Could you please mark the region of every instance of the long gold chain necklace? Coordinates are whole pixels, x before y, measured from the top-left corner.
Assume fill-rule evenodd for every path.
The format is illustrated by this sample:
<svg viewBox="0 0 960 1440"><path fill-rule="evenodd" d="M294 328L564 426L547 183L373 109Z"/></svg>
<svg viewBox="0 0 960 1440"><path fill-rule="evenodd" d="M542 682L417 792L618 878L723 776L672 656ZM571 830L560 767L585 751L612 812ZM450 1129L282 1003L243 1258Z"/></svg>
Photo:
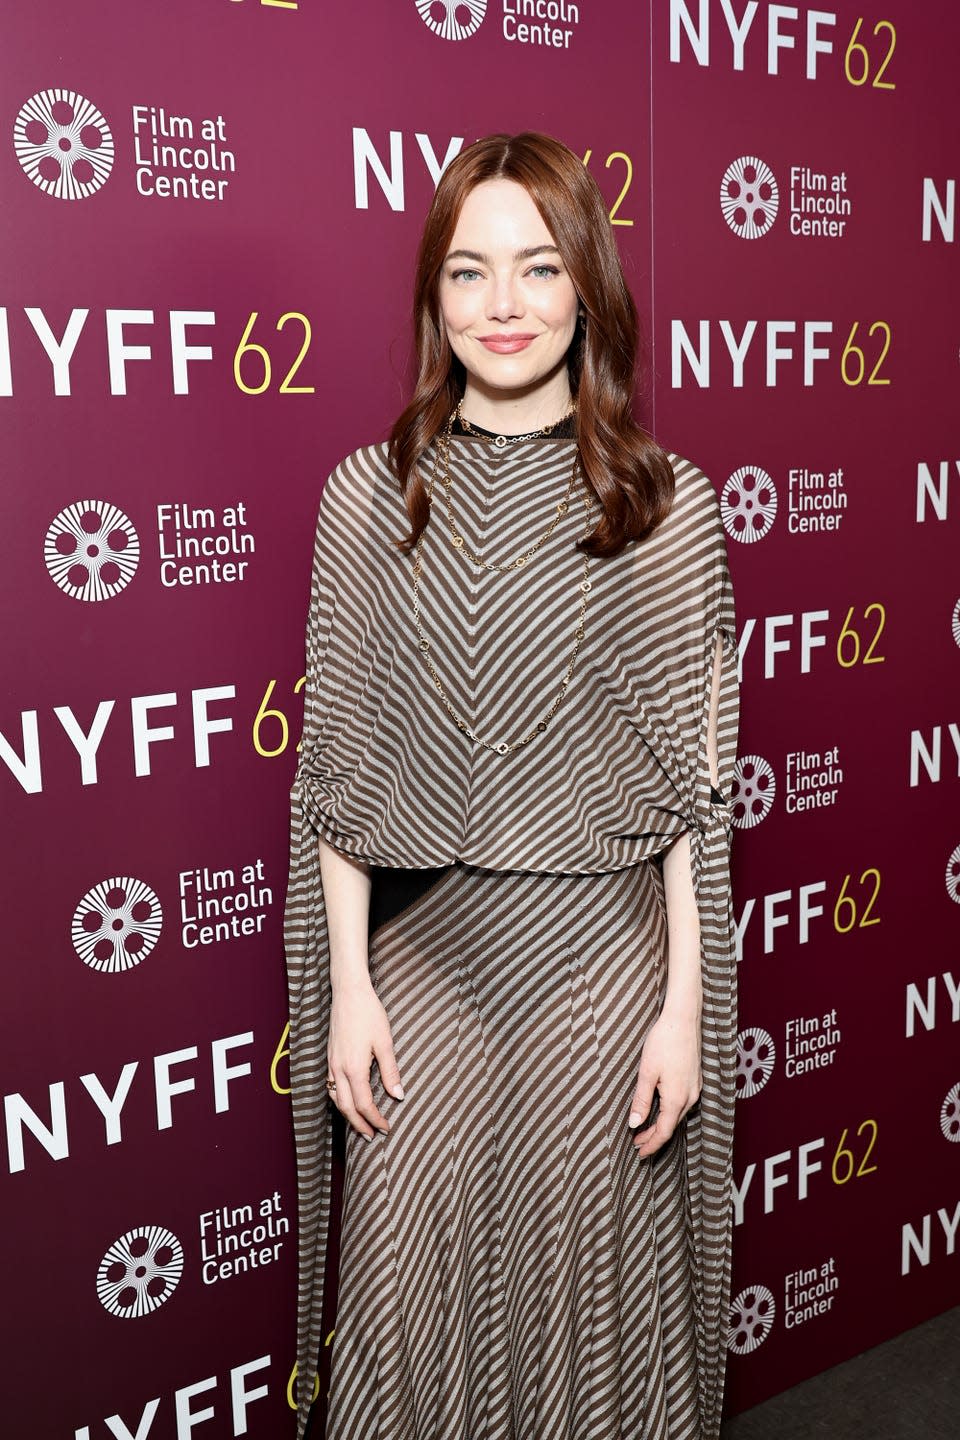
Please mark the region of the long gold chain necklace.
<svg viewBox="0 0 960 1440"><path fill-rule="evenodd" d="M418 648L429 670L442 704L458 728L478 744L501 755L520 748L545 730L564 698L585 633L584 623L588 594L593 586L588 578L590 555L584 555L583 575L578 587L581 597L573 650L552 705L524 736L512 741L490 742L477 734L450 701L430 654L431 646L422 629L419 595L419 580L422 568L422 531L417 541L413 573L413 606L415 623L419 639ZM453 548L488 569L504 570L518 568L544 543L567 508L566 497L557 507L557 514L548 530L533 547L508 565L488 565L479 557L475 557L466 545L453 520L449 507L450 476L449 471L449 440L454 419L458 416L459 406L452 413L443 432L443 447L438 443L438 449L444 456L445 486L452 532L450 542ZM587 485L582 485L580 493L589 528L591 504ZM567 489L568 495L579 469L579 455L575 454L574 463ZM427 497L432 501L435 471L431 471Z"/></svg>
<svg viewBox="0 0 960 1440"><path fill-rule="evenodd" d="M578 455L575 449L574 461L563 498L557 503L554 518L542 536L528 549L511 560L499 563L488 563L467 546L465 538L456 525L451 506L450 441L454 420L458 420L469 433L478 434L461 413L462 399L437 438L437 446L441 467L438 477L444 491L451 545L466 555L476 564L486 569L503 572L524 567L529 558L539 550L553 532L562 517L569 510L569 499L578 469ZM512 442L546 435L575 411L575 403L560 419L541 429L521 436L509 437ZM499 442L509 443L507 437L497 435L490 442L498 448L503 448ZM480 438L491 439L484 435Z"/></svg>

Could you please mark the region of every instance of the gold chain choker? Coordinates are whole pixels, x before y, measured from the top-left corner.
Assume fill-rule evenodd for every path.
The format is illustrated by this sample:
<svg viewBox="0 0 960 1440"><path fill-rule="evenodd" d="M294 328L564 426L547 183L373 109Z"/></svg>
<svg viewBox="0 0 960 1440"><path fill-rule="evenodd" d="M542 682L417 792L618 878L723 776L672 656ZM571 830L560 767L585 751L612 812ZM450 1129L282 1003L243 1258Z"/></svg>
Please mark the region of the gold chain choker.
<svg viewBox="0 0 960 1440"><path fill-rule="evenodd" d="M471 424L462 413L463 397L461 397L447 427L448 436L454 419L458 421L467 433L488 441L500 450L511 444L547 435L571 416L576 414L576 399L572 400L569 408L559 419L533 431L517 435L496 434L486 431L482 428Z"/></svg>

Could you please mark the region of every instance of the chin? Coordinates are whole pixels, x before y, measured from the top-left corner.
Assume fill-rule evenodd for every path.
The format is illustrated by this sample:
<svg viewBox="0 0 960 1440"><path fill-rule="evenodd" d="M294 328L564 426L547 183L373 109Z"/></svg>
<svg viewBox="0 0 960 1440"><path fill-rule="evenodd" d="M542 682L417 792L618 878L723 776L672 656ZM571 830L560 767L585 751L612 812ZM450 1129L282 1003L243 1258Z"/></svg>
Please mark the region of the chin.
<svg viewBox="0 0 960 1440"><path fill-rule="evenodd" d="M489 367L485 367L480 377L489 384L507 386L514 388L536 384L547 379L555 373L559 360L545 365L541 356L535 366L528 362L522 363L527 357L518 356L502 358L513 363L502 363Z"/></svg>

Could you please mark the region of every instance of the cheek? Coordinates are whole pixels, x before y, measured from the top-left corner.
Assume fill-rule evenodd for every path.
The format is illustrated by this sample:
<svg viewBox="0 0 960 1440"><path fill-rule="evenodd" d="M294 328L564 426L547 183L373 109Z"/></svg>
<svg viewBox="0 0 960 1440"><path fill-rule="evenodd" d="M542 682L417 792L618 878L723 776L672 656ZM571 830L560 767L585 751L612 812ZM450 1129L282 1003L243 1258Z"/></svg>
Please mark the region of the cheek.
<svg viewBox="0 0 960 1440"><path fill-rule="evenodd" d="M552 294L549 299L549 317L552 324L558 329L575 329L578 311L578 303L575 292L568 292Z"/></svg>
<svg viewBox="0 0 960 1440"><path fill-rule="evenodd" d="M454 335L466 328L470 321L472 310L467 296L463 292L447 291L440 297L440 310L441 318L446 328L448 335Z"/></svg>

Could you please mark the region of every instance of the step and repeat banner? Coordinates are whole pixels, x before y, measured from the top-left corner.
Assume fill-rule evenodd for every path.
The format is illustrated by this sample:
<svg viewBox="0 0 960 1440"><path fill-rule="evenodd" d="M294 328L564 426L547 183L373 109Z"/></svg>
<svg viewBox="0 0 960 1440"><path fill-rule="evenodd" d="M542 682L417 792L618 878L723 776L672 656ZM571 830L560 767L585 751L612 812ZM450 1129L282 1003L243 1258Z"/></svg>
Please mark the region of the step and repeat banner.
<svg viewBox="0 0 960 1440"><path fill-rule="evenodd" d="M370 0L362 6L306 0L37 0L6 15L0 67L0 392L4 645L0 731L6 978L0 1045L5 1426L37 1440L179 1440L292 1434L296 1230L281 924L287 865L288 800L302 715L303 641L316 510L325 476L350 449L384 438L411 385L409 297L419 229L439 174L464 145L493 130L547 129L573 147L600 183L646 330L643 414L660 440L706 470L720 495L736 592L744 696L733 859L741 1003L728 1412L738 1411L956 1302L960 1219L960 566L958 126L953 96L960 18L946 0L809 7L744 0Z"/></svg>

